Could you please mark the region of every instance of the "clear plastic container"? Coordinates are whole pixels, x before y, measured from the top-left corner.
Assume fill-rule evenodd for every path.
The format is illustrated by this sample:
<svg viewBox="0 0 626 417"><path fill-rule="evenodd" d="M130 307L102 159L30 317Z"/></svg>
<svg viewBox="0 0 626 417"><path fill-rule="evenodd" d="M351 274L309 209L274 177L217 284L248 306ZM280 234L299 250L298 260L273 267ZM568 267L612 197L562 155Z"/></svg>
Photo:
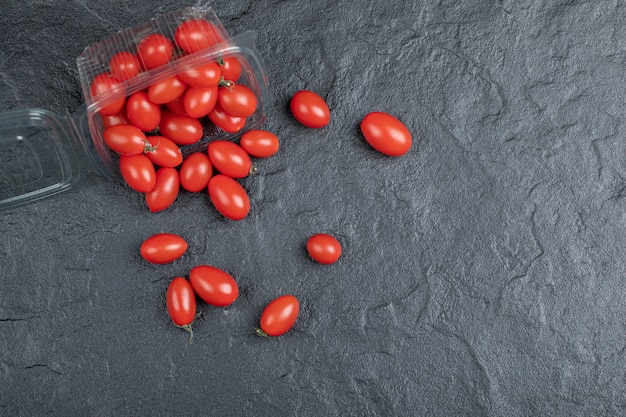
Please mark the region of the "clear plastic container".
<svg viewBox="0 0 626 417"><path fill-rule="evenodd" d="M258 128L266 119L271 100L264 64L255 47L256 33L251 30L230 38L225 29L211 8L202 5L183 9L161 16L141 25L121 31L86 48L77 61L79 76L85 102L76 113L60 116L48 111L39 109L21 110L0 114L0 210L26 203L64 191L77 184L86 172L95 171L111 178L119 178L118 156L108 148L103 139L104 126L99 110L119 98L115 93L101 94L93 98L90 93L91 82L98 74L109 72L109 59L118 52L125 51L136 53L138 43L150 34L158 33L170 39L174 46L174 58L167 64L151 69L123 82L123 97L145 89L156 82L172 76L184 70L222 59L234 57L241 63L242 73L236 84L244 84L255 93L259 103L255 113L247 118L245 127L235 134L224 131L212 124L205 116L202 120L204 129L203 139L193 144L180 147L184 155L198 151L205 151L209 142L215 140L232 140L247 130ZM183 22L192 19L204 19L212 24L221 41L201 51L185 54L177 48L174 41L176 28Z"/></svg>

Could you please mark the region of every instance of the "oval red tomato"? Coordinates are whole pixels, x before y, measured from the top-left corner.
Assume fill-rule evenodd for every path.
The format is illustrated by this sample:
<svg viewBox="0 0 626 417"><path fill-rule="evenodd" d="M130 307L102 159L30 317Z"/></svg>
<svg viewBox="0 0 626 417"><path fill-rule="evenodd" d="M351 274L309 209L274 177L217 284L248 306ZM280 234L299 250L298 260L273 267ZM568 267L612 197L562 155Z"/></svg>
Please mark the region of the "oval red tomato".
<svg viewBox="0 0 626 417"><path fill-rule="evenodd" d="M306 90L302 90L295 93L290 102L290 108L292 113L297 120L304 125L311 128L321 128L329 124L330 118L330 111L327 104L321 96L314 92Z"/></svg>
<svg viewBox="0 0 626 417"><path fill-rule="evenodd" d="M138 128L134 126L126 124L118 124L106 128L103 133L103 137L105 142L109 148L118 153L124 155L138 155L151 149L151 146L143 132Z"/></svg>
<svg viewBox="0 0 626 417"><path fill-rule="evenodd" d="M119 161L121 175L128 185L133 189L139 192L146 193L152 190L155 184L156 178L155 168L151 161L143 154L137 155L121 155Z"/></svg>
<svg viewBox="0 0 626 417"><path fill-rule="evenodd" d="M159 124L161 117L161 110L160 106L152 102L149 98L147 93L143 91L139 91L128 97L126 104L126 109L127 117L131 124L145 132L149 132L155 129Z"/></svg>
<svg viewBox="0 0 626 417"><path fill-rule="evenodd" d="M175 41L178 46L187 53L192 53L202 50L220 42L222 38L217 29L213 24L203 19L193 19L185 21L179 25L175 32Z"/></svg>
<svg viewBox="0 0 626 417"><path fill-rule="evenodd" d="M147 136L147 139L154 150L145 153L146 156L156 165L163 167L175 167L181 164L183 160L183 156L181 151L177 144L165 137L161 136Z"/></svg>
<svg viewBox="0 0 626 417"><path fill-rule="evenodd" d="M225 80L235 82L239 79L241 75L242 69L241 65L239 61L236 57L227 57L229 58L220 59L218 62L221 71L221 75Z"/></svg>
<svg viewBox="0 0 626 417"><path fill-rule="evenodd" d="M184 92L186 88L186 84L176 75L163 79L152 84L148 89L148 96L151 102L158 104L164 104L172 101L181 96Z"/></svg>
<svg viewBox="0 0 626 417"><path fill-rule="evenodd" d="M230 115L240 117L249 117L256 111L257 105L257 99L255 94L247 87L241 84L236 84L229 86L223 86L219 88L218 100L223 110Z"/></svg>
<svg viewBox="0 0 626 417"><path fill-rule="evenodd" d="M276 298L267 305L261 314L260 323L260 329L256 333L262 336L278 336L282 335L291 329L296 322L299 312L300 305L298 300L294 295L287 294Z"/></svg>
<svg viewBox="0 0 626 417"><path fill-rule="evenodd" d="M182 80L190 86L201 88L208 88L217 86L220 80L221 74L220 66L215 62L210 62L210 63L183 70L178 74Z"/></svg>
<svg viewBox="0 0 626 417"><path fill-rule="evenodd" d="M146 239L142 244L140 248L140 252L143 258L147 261L156 264L163 264L171 262L181 257L188 248L187 242L181 237L177 235L169 233L158 233Z"/></svg>
<svg viewBox="0 0 626 417"><path fill-rule="evenodd" d="M104 73L96 76L92 81L90 87L90 94L94 101L102 101L97 110L98 113L104 116L111 116L120 113L126 101L126 97L125 90L121 82L116 80L109 73Z"/></svg>
<svg viewBox="0 0 626 417"><path fill-rule="evenodd" d="M386 155L393 156L400 156L406 154L412 146L412 139L411 134L406 126L399 120L390 114L382 112L371 112L365 116L361 122L360 127L362 133L365 139L373 148Z"/></svg>
<svg viewBox="0 0 626 417"><path fill-rule="evenodd" d="M156 264L164 264L169 263L183 256L188 247L188 243L181 237L175 234L169 233L158 233L147 238L142 244L140 248L140 254L148 262Z"/></svg>
<svg viewBox="0 0 626 417"><path fill-rule="evenodd" d="M214 108L218 98L218 86L206 88L188 87L184 94L183 103L186 114L195 118L200 118L207 115Z"/></svg>
<svg viewBox="0 0 626 417"><path fill-rule="evenodd" d="M196 303L195 294L188 280L182 277L175 277L170 283L167 290L166 299L166 306L169 314L174 324L191 332L191 326L196 316Z"/></svg>
<svg viewBox="0 0 626 417"><path fill-rule="evenodd" d="M145 69L149 70L158 67L167 63L171 60L174 48L171 41L163 35L155 33L147 36L138 44L138 57Z"/></svg>
<svg viewBox="0 0 626 417"><path fill-rule="evenodd" d="M223 174L232 178L244 178L251 172L252 164L251 160L249 156L242 147L232 142L223 140L209 142L207 151L210 160L213 167Z"/></svg>
<svg viewBox="0 0 626 417"><path fill-rule="evenodd" d="M178 145L187 145L195 143L202 138L203 132L203 128L201 122L197 119L189 116L176 114L170 111L164 111L161 117L161 121L159 127L161 135L162 135L170 139Z"/></svg>
<svg viewBox="0 0 626 417"><path fill-rule="evenodd" d="M340 257L342 250L340 243L336 238L327 234L316 234L307 239L306 248L311 258L320 263L325 264L331 264L336 262Z"/></svg>
<svg viewBox="0 0 626 417"><path fill-rule="evenodd" d="M229 133L236 133L240 131L245 125L246 121L246 117L241 117L233 116L225 112L217 102L212 111L208 115L209 119L218 127Z"/></svg>
<svg viewBox="0 0 626 417"><path fill-rule="evenodd" d="M216 209L225 217L232 220L240 220L246 217L250 210L250 203L249 198L244 188L234 179L224 175L219 174L214 176L209 180L208 187L209 196Z"/></svg>
<svg viewBox="0 0 626 417"><path fill-rule="evenodd" d="M156 172L155 184L152 190L145 195L146 204L151 212L158 212L166 209L171 206L176 199L178 195L180 184L178 171L174 168L168 167L160 167Z"/></svg>
<svg viewBox="0 0 626 417"><path fill-rule="evenodd" d="M180 182L182 187L186 190L192 192L198 192L206 189L209 181L213 173L213 169L208 156L204 153L196 152L188 156L184 159L180 169Z"/></svg>
<svg viewBox="0 0 626 417"><path fill-rule="evenodd" d="M232 304L238 296L239 292L238 286L234 278L226 272L216 267L205 265L201 265L192 269L189 274L189 280L196 294L203 300L209 304L218 307L224 307Z"/></svg>
<svg viewBox="0 0 626 417"><path fill-rule="evenodd" d="M239 144L251 156L258 158L266 158L275 155L278 151L280 146L280 142L277 136L269 131L257 129L258 130L251 130L246 132L241 136Z"/></svg>
<svg viewBox="0 0 626 417"><path fill-rule="evenodd" d="M110 74L116 79L120 81L124 81L135 77L140 71L140 65L136 56L130 52L122 51L112 56L109 62Z"/></svg>

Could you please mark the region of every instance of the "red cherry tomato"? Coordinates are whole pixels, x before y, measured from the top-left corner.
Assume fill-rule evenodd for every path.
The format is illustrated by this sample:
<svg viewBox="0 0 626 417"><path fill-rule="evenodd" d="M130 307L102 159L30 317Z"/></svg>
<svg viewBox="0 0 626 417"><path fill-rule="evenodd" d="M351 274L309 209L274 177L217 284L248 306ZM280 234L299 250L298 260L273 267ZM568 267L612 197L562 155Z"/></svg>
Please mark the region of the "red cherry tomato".
<svg viewBox="0 0 626 417"><path fill-rule="evenodd" d="M119 124L105 128L103 136L105 142L109 148L118 153L124 155L136 155L151 150L151 146L143 132L138 128L134 126L126 124Z"/></svg>
<svg viewBox="0 0 626 417"><path fill-rule="evenodd" d="M166 299L166 306L171 319L177 326L182 327L186 330L191 331L191 325L196 316L196 303L195 294L188 280L182 277L175 277L170 283L167 290Z"/></svg>
<svg viewBox="0 0 626 417"><path fill-rule="evenodd" d="M154 150L146 152L145 155L151 160L153 164L163 167L175 167L181 164L183 160L183 156L178 145L166 137L160 136L147 136L147 139Z"/></svg>
<svg viewBox="0 0 626 417"><path fill-rule="evenodd" d="M140 91L133 94L127 99L126 108L127 117L131 124L146 132L154 130L159 124L161 116L161 110L160 106L152 102L149 98L147 93L143 91Z"/></svg>
<svg viewBox="0 0 626 417"><path fill-rule="evenodd" d="M151 102L158 104L164 104L172 101L181 96L184 92L186 88L186 84L178 76L174 75L174 76L163 79L152 84L148 89L148 96Z"/></svg>
<svg viewBox="0 0 626 417"><path fill-rule="evenodd" d="M213 24L203 19L192 19L181 23L175 32L175 41L178 46L187 53L192 53L202 50L220 42L222 38L217 29Z"/></svg>
<svg viewBox="0 0 626 417"><path fill-rule="evenodd" d="M365 139L373 148L386 155L393 156L400 156L407 153L411 147L412 143L411 134L406 126L399 120L390 114L382 112L371 112L365 116L361 122L360 127L362 133Z"/></svg>
<svg viewBox="0 0 626 417"><path fill-rule="evenodd" d="M203 128L201 122L197 119L189 116L176 114L170 111L166 111L162 113L160 125L159 124L160 133L179 145L187 145L195 143L202 138L203 132Z"/></svg>
<svg viewBox="0 0 626 417"><path fill-rule="evenodd" d="M198 192L206 189L209 181L213 173L213 169L207 154L199 152L197 152L190 155L184 159L180 169L180 182L182 187L186 190L192 192Z"/></svg>
<svg viewBox="0 0 626 417"><path fill-rule="evenodd" d="M174 168L168 167L160 167L156 172L155 184L152 190L145 194L146 204L151 212L158 212L166 209L171 206L176 199L178 195L180 184L178 171Z"/></svg>
<svg viewBox="0 0 626 417"><path fill-rule="evenodd" d="M297 120L304 125L311 128L321 128L329 124L330 118L330 111L324 99L316 93L308 90L301 90L294 95L290 102L290 108L292 113Z"/></svg>
<svg viewBox="0 0 626 417"><path fill-rule="evenodd" d="M257 99L254 93L247 87L241 84L233 84L235 85L219 87L218 100L222 108L227 113L233 116L242 117L247 117L252 115L256 111L257 105Z"/></svg>
<svg viewBox="0 0 626 417"><path fill-rule="evenodd" d="M183 101L185 111L190 117L199 118L207 115L214 108L218 98L218 86L207 88L188 87L184 94Z"/></svg>
<svg viewBox="0 0 626 417"><path fill-rule="evenodd" d="M105 128L116 125L123 124L130 124L126 116L124 108L120 113L114 115L108 116L100 115L104 128Z"/></svg>
<svg viewBox="0 0 626 417"><path fill-rule="evenodd" d="M156 175L154 166L150 160L143 154L137 155L121 155L119 160L121 176L131 188L139 192L144 193L150 192L154 187L156 179Z"/></svg>
<svg viewBox="0 0 626 417"><path fill-rule="evenodd" d="M163 35L155 33L147 36L138 44L138 57L145 69L149 70L158 67L167 63L171 60L174 48L171 41Z"/></svg>
<svg viewBox="0 0 626 417"><path fill-rule="evenodd" d="M240 62L234 57L229 57L218 61L220 68L222 77L226 80L234 82L238 81L242 72L242 68Z"/></svg>
<svg viewBox="0 0 626 417"><path fill-rule="evenodd" d="M159 233L147 238L142 244L140 248L140 254L148 262L156 264L164 264L169 263L183 256L188 247L188 243L181 237L177 235L169 233Z"/></svg>
<svg viewBox="0 0 626 417"><path fill-rule="evenodd" d="M210 62L210 63L195 67L183 70L178 74L182 80L190 86L201 88L208 88L217 86L220 80L221 74L220 66L215 62Z"/></svg>
<svg viewBox="0 0 626 417"><path fill-rule="evenodd" d="M201 265L192 269L189 274L189 280L196 294L203 300L209 304L218 307L224 307L232 304L238 296L239 292L238 286L234 278L226 272L216 267L205 265Z"/></svg>
<svg viewBox="0 0 626 417"><path fill-rule="evenodd" d="M130 52L124 51L113 55L109 62L110 74L116 79L120 81L124 81L135 77L140 71L140 65L136 56Z"/></svg>
<svg viewBox="0 0 626 417"><path fill-rule="evenodd" d="M121 82L117 81L109 73L103 73L94 78L90 86L90 93L92 98L96 101L104 100L103 101L104 106L97 109L97 111L100 115L107 116L118 115L124 106L126 99L125 90Z"/></svg>
<svg viewBox="0 0 626 417"><path fill-rule="evenodd" d="M260 323L261 329L256 332L262 336L281 336L292 328L296 320L299 313L299 302L295 296L287 294L276 298L267 305L261 314Z"/></svg>
<svg viewBox="0 0 626 417"><path fill-rule="evenodd" d="M167 103L165 103L165 105L168 109L174 113L182 115L187 115L184 105L184 95L183 95Z"/></svg>
<svg viewBox="0 0 626 417"><path fill-rule="evenodd" d="M218 140L209 143L207 151L210 160L213 167L223 174L233 178L243 178L250 174L252 166L251 160L248 154L237 144L226 140Z"/></svg>
<svg viewBox="0 0 626 417"><path fill-rule="evenodd" d="M307 251L311 257L311 258L320 263L325 264L331 264L336 262L340 257L342 250L341 246L338 240L327 234L315 234L308 239L306 245Z"/></svg>
<svg viewBox="0 0 626 417"><path fill-rule="evenodd" d="M241 136L239 144L251 156L258 158L264 158L272 156L278 152L280 144L278 137L269 131L263 130L251 130L246 132Z"/></svg>
<svg viewBox="0 0 626 417"><path fill-rule="evenodd" d="M210 199L217 210L225 217L232 220L240 220L246 217L250 210L250 203L249 198L244 188L234 179L224 175L219 174L212 177L208 183L208 190Z"/></svg>
<svg viewBox="0 0 626 417"><path fill-rule="evenodd" d="M240 131L245 125L246 121L246 117L239 117L230 115L224 111L217 102L212 111L208 115L209 119L218 127L229 133L236 133Z"/></svg>

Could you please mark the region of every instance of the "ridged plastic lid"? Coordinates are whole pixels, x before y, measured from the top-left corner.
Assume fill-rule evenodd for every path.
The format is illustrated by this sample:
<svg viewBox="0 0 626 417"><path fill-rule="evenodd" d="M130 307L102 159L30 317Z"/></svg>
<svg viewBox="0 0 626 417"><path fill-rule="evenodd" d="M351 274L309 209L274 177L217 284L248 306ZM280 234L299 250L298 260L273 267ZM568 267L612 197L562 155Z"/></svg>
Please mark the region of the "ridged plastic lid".
<svg viewBox="0 0 626 417"><path fill-rule="evenodd" d="M10 208L64 191L80 180L83 173L76 157L73 127L67 120L45 110L29 109L0 114L0 209Z"/></svg>

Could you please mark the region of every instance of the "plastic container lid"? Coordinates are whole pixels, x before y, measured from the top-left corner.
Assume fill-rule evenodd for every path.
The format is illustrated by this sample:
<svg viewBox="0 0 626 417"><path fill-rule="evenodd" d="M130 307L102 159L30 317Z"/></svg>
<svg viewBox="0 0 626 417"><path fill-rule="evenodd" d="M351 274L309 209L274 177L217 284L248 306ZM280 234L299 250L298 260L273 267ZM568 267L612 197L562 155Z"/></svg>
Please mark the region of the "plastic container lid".
<svg viewBox="0 0 626 417"><path fill-rule="evenodd" d="M78 158L75 126L67 120L45 110L33 109L22 110L0 114L0 209L8 208L55 194L67 190L81 179L85 171L85 166L90 163L81 151L83 158Z"/></svg>
<svg viewBox="0 0 626 417"><path fill-rule="evenodd" d="M215 60L235 56L242 65L242 81L257 94L259 105L257 110L238 134L256 128L265 121L270 99L268 84L263 63L254 46L257 34L252 31L230 38L210 7L197 6L179 10L159 17L139 26L121 31L86 48L77 61L85 102L76 113L60 116L46 110L37 109L21 110L0 114L0 210L10 208L56 194L72 187L80 181L86 172L95 171L111 178L119 177L116 154L105 146L102 136L104 127L98 110L116 98L111 96L90 97L89 84L94 77L107 70L110 57L121 50L133 50L142 39L152 33L159 33L173 40L177 25L187 20L200 18L212 23L222 41L203 50L187 54L178 53L168 64L143 72L138 76L123 83L126 96L143 89L152 83L171 76L177 72ZM209 141L221 139L232 139L238 135L228 133L207 122L203 138L197 143L181 147L184 156L192 152L206 150Z"/></svg>

